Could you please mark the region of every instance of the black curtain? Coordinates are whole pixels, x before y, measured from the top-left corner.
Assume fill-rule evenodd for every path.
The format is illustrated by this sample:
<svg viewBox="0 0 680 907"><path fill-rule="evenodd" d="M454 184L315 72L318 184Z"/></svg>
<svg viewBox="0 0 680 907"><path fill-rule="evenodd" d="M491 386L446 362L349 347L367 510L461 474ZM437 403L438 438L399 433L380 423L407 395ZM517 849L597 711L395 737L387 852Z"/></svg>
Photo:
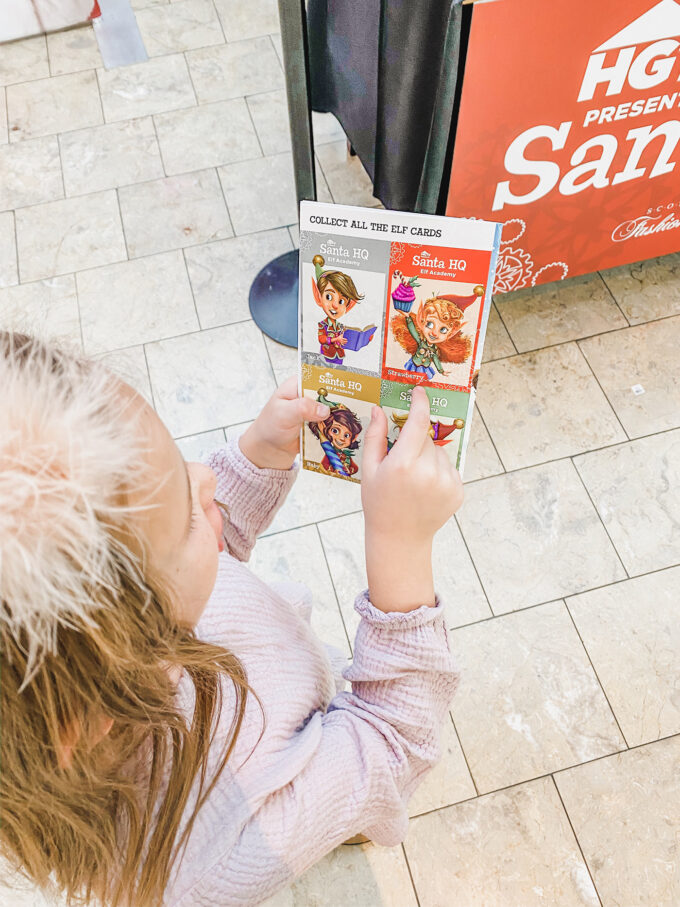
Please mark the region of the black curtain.
<svg viewBox="0 0 680 907"><path fill-rule="evenodd" d="M308 0L307 8L312 110L335 114L374 183L374 193L388 209L435 212L445 163L458 76L461 28L461 0Z"/></svg>

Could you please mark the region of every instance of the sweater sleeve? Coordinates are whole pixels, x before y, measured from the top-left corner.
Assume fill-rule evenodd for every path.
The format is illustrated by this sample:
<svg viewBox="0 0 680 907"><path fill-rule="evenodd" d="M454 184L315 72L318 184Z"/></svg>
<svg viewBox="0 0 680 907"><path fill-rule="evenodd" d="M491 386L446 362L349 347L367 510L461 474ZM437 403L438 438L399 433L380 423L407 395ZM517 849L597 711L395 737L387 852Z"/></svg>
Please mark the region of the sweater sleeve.
<svg viewBox="0 0 680 907"><path fill-rule="evenodd" d="M404 840L408 826L407 801L426 772L441 759L441 730L460 677L449 649L441 602L406 613L384 613L374 608L365 592L354 602L361 619L356 635L354 662L343 670L343 676L352 683L352 692L340 692L332 699L326 713L316 712L300 733L315 734L318 742L304 768L284 787L270 794L243 830L234 848L217 861L178 902L178 907L194 907L211 904L255 905L292 881L347 838L362 832L378 844L392 846Z"/></svg>
<svg viewBox="0 0 680 907"><path fill-rule="evenodd" d="M269 526L286 497L300 469L295 465L290 470L260 469L248 460L241 451L237 440L232 440L225 447L210 454L204 462L215 471L217 478L216 499L226 504L229 512L228 519L223 515L224 539L230 553L240 561L247 561L254 546L257 536Z"/></svg>

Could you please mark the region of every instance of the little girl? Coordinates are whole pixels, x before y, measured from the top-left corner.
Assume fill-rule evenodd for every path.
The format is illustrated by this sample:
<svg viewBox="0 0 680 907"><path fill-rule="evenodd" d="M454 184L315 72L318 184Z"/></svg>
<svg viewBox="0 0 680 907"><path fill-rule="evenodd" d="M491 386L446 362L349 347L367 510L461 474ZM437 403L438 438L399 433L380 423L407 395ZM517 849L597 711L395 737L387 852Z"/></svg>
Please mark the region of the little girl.
<svg viewBox="0 0 680 907"><path fill-rule="evenodd" d="M364 834L380 845L397 845L407 834L407 800L440 756L439 734L458 680L431 571L431 538L463 501L459 476L429 436L429 409L425 392L416 388L410 416L388 457L386 415L376 406L364 441L362 499L365 517L368 585L353 605L360 616L352 661L335 679L326 649L309 627L310 601L296 586L268 587L245 566L257 536L268 526L294 481L301 423L329 418L329 407L297 396L294 378L282 385L242 437L211 456L207 465L185 462L165 427L144 400L100 365L22 335L0 333L0 578L1 740L0 855L30 880L73 901L128 907L196 907L258 904L351 836ZM408 560L410 570L396 573L393 565Z"/></svg>

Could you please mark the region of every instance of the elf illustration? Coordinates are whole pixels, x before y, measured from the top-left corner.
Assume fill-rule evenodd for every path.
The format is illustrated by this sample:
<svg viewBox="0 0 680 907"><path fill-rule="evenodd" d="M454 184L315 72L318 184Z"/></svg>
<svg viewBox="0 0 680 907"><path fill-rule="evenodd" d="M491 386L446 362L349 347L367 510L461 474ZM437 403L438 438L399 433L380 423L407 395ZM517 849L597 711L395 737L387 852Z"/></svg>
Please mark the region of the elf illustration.
<svg viewBox="0 0 680 907"><path fill-rule="evenodd" d="M357 416L343 404L328 400L326 388L321 387L318 391L317 401L331 407L331 413L327 419L321 422L308 422L310 430L320 442L325 455L321 463L322 470L330 474L348 477L358 473L358 466L353 459L359 447L358 436L364 428Z"/></svg>
<svg viewBox="0 0 680 907"><path fill-rule="evenodd" d="M315 301L324 311L326 318L318 323L318 339L321 347L320 351L329 365L338 365L343 363L346 350L356 351L368 345L376 330L376 325L371 325L362 329L347 327L340 323L340 318L350 311L364 297L358 291L352 278L345 273L335 270L321 271L326 260L318 254L313 257L317 280L312 279L312 287Z"/></svg>
<svg viewBox="0 0 680 907"><path fill-rule="evenodd" d="M433 439L435 444L441 446L444 442L455 430L459 430L463 428L465 424L465 420L461 419L455 419L451 425L437 421L431 420L429 434ZM406 422L408 417L408 413L392 413L390 418L400 433ZM391 441L387 439L388 453L397 441Z"/></svg>
<svg viewBox="0 0 680 907"><path fill-rule="evenodd" d="M425 375L431 381L436 371L443 375L447 375L443 363L463 363L470 357L472 346L471 338L461 331L465 309L484 296L485 290L483 286L475 286L472 296L438 295L421 302L415 316L399 312L392 318L391 325L394 338L411 356L403 366L407 371Z"/></svg>

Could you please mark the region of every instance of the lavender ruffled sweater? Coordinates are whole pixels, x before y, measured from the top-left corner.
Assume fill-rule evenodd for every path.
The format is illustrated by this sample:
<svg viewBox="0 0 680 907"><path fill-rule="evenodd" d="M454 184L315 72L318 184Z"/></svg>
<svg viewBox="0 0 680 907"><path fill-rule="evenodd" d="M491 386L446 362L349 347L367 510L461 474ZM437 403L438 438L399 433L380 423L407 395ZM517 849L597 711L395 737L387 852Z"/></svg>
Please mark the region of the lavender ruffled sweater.
<svg viewBox="0 0 680 907"><path fill-rule="evenodd" d="M224 532L228 550L221 555L215 588L197 627L198 637L229 647L243 662L250 684L262 701L266 722L262 738L263 717L256 699L249 695L244 723L231 759L197 817L181 861L174 866L163 902L169 907L226 907L257 904L291 881L347 838L362 832L379 845L397 845L408 831L407 800L428 770L440 759L440 732L459 677L449 649L441 602L406 613L384 613L373 607L364 591L353 605L361 617L354 644L354 659L335 677L328 651L309 626L310 598L305 589L291 584L274 588L257 579L245 565L258 534L268 526L296 478L297 470L256 469L233 442L207 460L218 476L216 497L228 504L231 513ZM223 703L206 778L213 778L233 716L234 695L229 681L222 682ZM189 720L193 714L193 685L185 675L178 684L178 699ZM180 826L180 834L196 803L196 783ZM351 692L344 689L343 678L351 683Z"/></svg>

